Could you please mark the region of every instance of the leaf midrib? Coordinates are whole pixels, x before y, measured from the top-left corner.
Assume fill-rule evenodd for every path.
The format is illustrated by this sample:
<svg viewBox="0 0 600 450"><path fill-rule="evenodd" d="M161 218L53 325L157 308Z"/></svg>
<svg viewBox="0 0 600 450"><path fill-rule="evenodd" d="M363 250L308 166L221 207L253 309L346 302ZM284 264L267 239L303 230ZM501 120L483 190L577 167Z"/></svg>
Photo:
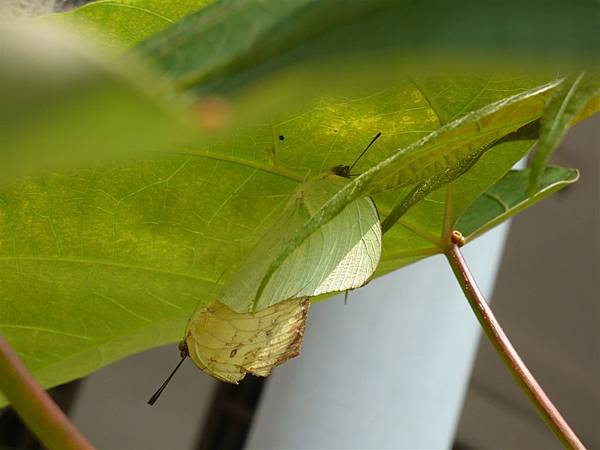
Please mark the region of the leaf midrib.
<svg viewBox="0 0 600 450"><path fill-rule="evenodd" d="M136 10L158 18L170 24L176 23L175 21L169 18L149 9L134 5L130 4L119 3L112 0L101 0L93 2L81 6L76 10L90 9L94 9L98 7L106 6L118 8L126 8Z"/></svg>
<svg viewBox="0 0 600 450"><path fill-rule="evenodd" d="M178 155L193 156L240 165L246 167L256 169L268 173L286 178L299 183L304 182L306 177L278 165L267 164L257 161L214 153L205 152L183 151L169 151L165 153Z"/></svg>
<svg viewBox="0 0 600 450"><path fill-rule="evenodd" d="M213 153L188 151L169 151L164 153L178 155L193 156L236 164L286 178L296 182L301 183L305 181L306 177L280 166L277 166L258 162L247 159ZM470 140L487 137L501 131L514 128L522 124L523 120L518 122L506 124L496 127L490 127L484 131L480 131ZM412 158L409 162L419 157L422 157L442 146L447 146L456 144L462 142L465 138L460 137L453 139L434 143L426 147L422 147L427 151L422 151L425 155L420 154L415 158L416 152L412 154ZM530 121L539 115L529 117L526 121ZM430 132L430 134L436 133L441 127L436 130ZM402 148L394 150L396 152L401 151Z"/></svg>
<svg viewBox="0 0 600 450"><path fill-rule="evenodd" d="M53 263L59 262L77 264L91 264L122 268L157 273L165 275L187 278L213 284L218 284L216 280L210 280L187 273L171 271L154 267L119 262L108 260L76 258L60 257L46 256L0 256L0 261L35 261Z"/></svg>

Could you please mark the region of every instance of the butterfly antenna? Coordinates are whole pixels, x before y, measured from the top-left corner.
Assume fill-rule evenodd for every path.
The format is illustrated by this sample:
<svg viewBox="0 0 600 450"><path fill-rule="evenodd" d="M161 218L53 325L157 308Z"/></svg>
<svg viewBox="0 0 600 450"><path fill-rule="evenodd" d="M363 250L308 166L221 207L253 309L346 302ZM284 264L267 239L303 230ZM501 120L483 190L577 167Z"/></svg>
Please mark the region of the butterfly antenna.
<svg viewBox="0 0 600 450"><path fill-rule="evenodd" d="M187 357L188 356L187 352L182 352L182 358L174 369L168 377L158 389L150 398L147 403L152 406L158 399L174 375Z"/></svg>
<svg viewBox="0 0 600 450"><path fill-rule="evenodd" d="M349 171L353 170L352 169L367 151L375 142L381 135L383 133L379 132L377 134L371 141L363 151L357 158L351 166L350 165Z"/></svg>

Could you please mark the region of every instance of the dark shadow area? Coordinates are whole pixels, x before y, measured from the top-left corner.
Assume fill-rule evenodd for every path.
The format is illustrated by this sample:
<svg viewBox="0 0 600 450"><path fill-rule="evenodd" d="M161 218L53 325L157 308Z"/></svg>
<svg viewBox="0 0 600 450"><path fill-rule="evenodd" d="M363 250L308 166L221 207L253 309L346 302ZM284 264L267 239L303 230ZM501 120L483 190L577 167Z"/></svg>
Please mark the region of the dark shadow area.
<svg viewBox="0 0 600 450"><path fill-rule="evenodd" d="M234 450L243 449L257 407L259 403L261 393L266 383L266 379L248 375L237 385L220 383L216 389L196 447L197 450Z"/></svg>

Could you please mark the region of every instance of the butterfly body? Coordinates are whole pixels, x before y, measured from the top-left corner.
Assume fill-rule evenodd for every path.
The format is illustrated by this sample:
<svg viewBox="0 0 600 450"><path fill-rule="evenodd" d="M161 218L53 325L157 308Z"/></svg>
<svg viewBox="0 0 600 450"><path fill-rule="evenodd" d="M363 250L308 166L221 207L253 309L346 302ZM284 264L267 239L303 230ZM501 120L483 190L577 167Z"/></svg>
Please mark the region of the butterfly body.
<svg viewBox="0 0 600 450"><path fill-rule="evenodd" d="M350 170L350 166L348 165L336 165L329 170L335 175L346 178L350 178L351 177Z"/></svg>

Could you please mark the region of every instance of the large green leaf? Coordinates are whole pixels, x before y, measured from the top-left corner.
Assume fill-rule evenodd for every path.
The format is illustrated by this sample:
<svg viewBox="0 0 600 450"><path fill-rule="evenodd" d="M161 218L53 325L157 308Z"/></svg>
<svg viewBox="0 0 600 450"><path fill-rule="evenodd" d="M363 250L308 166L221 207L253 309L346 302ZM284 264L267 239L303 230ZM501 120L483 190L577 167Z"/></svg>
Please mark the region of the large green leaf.
<svg viewBox="0 0 600 450"><path fill-rule="evenodd" d="M310 174L315 175L337 164L350 164L378 130L384 133L355 168L362 173L391 157L399 165L397 150L412 146L411 158L422 148L423 158L434 158L456 139L464 139L466 146L496 141L499 134L507 133L540 116L544 98L552 87L535 88L530 81L495 77L483 86L449 88L439 83L429 88L428 95L434 92L442 105L462 104L466 114L417 144L420 138L440 129L440 106L434 111L413 80L398 80L396 86L380 91L359 90L343 100L324 97L305 107L301 114L274 117L271 123L251 127L208 147L185 147L141 161L122 162L27 180L0 192L0 330L42 383L47 387L84 375L120 357L181 338L188 317L199 302L208 302L217 297L222 273L231 272L272 225L290 195ZM388 271L438 250L424 236L441 232L446 198L443 188L414 206L385 237L381 269ZM531 141L511 141L491 147L471 170L453 184L453 205L459 212L505 173L529 148ZM402 188L376 194L374 199L382 217L401 198ZM468 105L478 106L476 97L485 97L489 103L503 98L507 89L524 94L470 115ZM489 135L482 136L494 123L501 108L513 112L508 127L498 122ZM362 185L364 178L360 176L345 186L365 186L364 194L380 188L376 181ZM469 154L468 150L455 146L457 153ZM424 167L417 158L415 167Z"/></svg>
<svg viewBox="0 0 600 450"><path fill-rule="evenodd" d="M597 49L595 22L587 4L579 3L558 15L559 2L549 2L543 9L518 1L494 7L470 0L462 5L400 1L314 1L264 2L256 0L219 1L152 37L132 52L153 62L169 76L168 82L197 95L221 94L243 124L210 144L174 145L168 151L142 160L96 165L90 169L56 172L23 181L0 192L0 329L44 386L52 386L86 374L125 355L180 339L191 311L217 298L223 272L232 272L272 226L291 194L306 180L337 164L350 164L377 131L383 136L356 167L361 175L343 186L308 217L280 251L272 253L262 286L268 289L269 279L308 238L336 220L348 205L372 195L382 219L417 186L461 166L451 184L433 190L405 211L386 235L379 274L440 251L444 238L481 195L497 183L534 142L533 136L504 140L540 119L545 103L561 81L543 75L537 78L483 75L458 78L406 76L415 63L446 65L447 61L469 46L473 52L463 55L468 62L483 51L495 58L504 53L555 57L562 61L573 55L590 59ZM152 15L136 18L131 42L140 38ZM549 47L545 37L558 29L572 35ZM486 215L491 225L509 214L503 212ZM139 132L141 139L152 135L153 121ZM259 112L268 119L257 122L243 121ZM81 9L68 20L85 23ZM102 20L93 17L94 26L103 27ZM577 25L565 28L565 17ZM49 150L62 150L56 142ZM514 204L531 204L526 198Z"/></svg>
<svg viewBox="0 0 600 450"><path fill-rule="evenodd" d="M129 47L171 25L186 15L202 8L213 0L179 0L175 1L153 0L98 0L84 5L74 10L42 17L39 21L49 25L73 27L76 31L86 33L90 36L97 36L105 46L118 50Z"/></svg>
<svg viewBox="0 0 600 450"><path fill-rule="evenodd" d="M264 2L260 0L231 0L217 2L186 18L143 44L139 49L171 75L177 84L188 86L218 78L221 85L225 78L236 79L236 83L289 65L290 61L313 60L325 61L353 54L355 65L359 65L356 54L368 57L390 54L397 58L414 60L416 55L422 65L428 56L447 63L453 56L463 55L459 62L474 58L484 58L489 62L503 56L531 58L535 61L577 60L593 64L597 48L597 10L593 2L575 2L567 8L559 1L545 2L544 7L528 2L511 1L493 5L470 0L451 5L442 0L422 2L379 0L364 1L360 0L291 0L283 2ZM547 45L547 36L558 34L569 39L556 38L552 46Z"/></svg>
<svg viewBox="0 0 600 450"><path fill-rule="evenodd" d="M22 174L37 173L42 170L70 167L74 164L124 156L137 152L168 149L197 140L197 132L192 126L175 97L159 95L152 86L157 81L139 67L122 63L116 64L92 53L89 48L72 41L72 36L65 36L22 25L18 28L3 26L0 30L0 40L2 44L2 63L0 67L0 121L2 140L0 148L0 183L5 183Z"/></svg>

